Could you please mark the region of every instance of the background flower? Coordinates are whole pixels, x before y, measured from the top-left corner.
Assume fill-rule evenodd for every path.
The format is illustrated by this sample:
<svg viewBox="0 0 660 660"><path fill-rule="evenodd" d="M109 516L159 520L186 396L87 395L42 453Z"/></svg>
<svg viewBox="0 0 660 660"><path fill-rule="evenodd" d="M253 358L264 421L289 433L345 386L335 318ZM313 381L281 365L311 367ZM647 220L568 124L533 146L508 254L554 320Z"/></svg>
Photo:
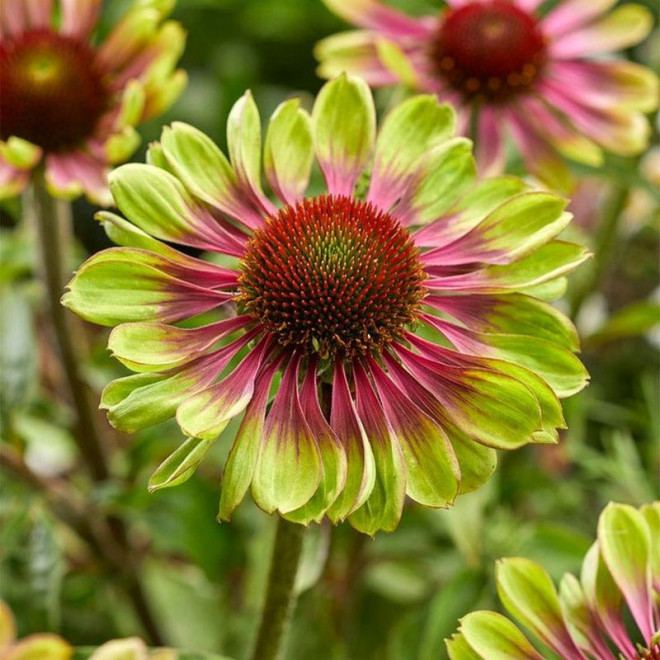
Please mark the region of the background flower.
<svg viewBox="0 0 660 660"><path fill-rule="evenodd" d="M519 558L501 560L497 567L498 594L508 612L540 641L544 650L551 650L563 658L610 660L621 657L631 660L660 658L660 611L658 607L660 588L660 501L637 509L623 504L609 504L599 518L598 538L585 557L579 580L571 574L564 574L558 593L545 570L530 560ZM469 614L461 620L460 632L446 643L451 660L506 660L543 658L515 625L503 615L493 612L482 611Z"/></svg>
<svg viewBox="0 0 660 660"><path fill-rule="evenodd" d="M432 92L458 107L460 132L475 138L480 166L486 171L501 169L505 159L505 136L508 132L516 143L528 170L550 185L564 190L569 184L568 170L559 155L593 166L602 164L603 150L626 156L640 153L648 143L650 128L643 114L656 109L658 100L657 78L651 70L630 62L612 58L609 54L640 42L649 32L653 23L650 11L639 5L627 4L607 13L615 0L562 0L546 15L540 14L540 0L448 0L448 7L435 16L411 17L376 0L324 0L328 7L363 30L334 35L317 44L320 76L331 77L344 70L361 75L374 87L401 83L415 90Z"/></svg>
<svg viewBox="0 0 660 660"><path fill-rule="evenodd" d="M263 152L265 176L281 207L262 191L260 118L249 92L236 103L228 120L229 161L207 137L188 125L174 124L149 151L149 165L126 165L111 174L111 188L117 205L130 221L104 212L100 217L112 239L123 246L94 255L77 273L63 302L89 321L114 326L108 346L136 374L109 384L101 402L114 426L130 432L174 416L189 440L162 464L150 481L152 490L186 480L233 417L245 412L225 468L219 516L227 519L250 487L258 506L304 524L327 515L334 523L346 518L362 532L395 529L406 497L439 508L483 483L495 469L496 449L512 449L527 443L554 443L564 422L558 398L578 392L586 383L586 372L574 355L578 339L569 321L535 296L554 297L563 291L563 275L585 259L584 249L554 239L570 220L563 200L508 177L476 182L469 141L454 137L454 113L431 96L413 98L390 112L376 137L375 106L365 82L343 76L322 88L310 117L295 98L280 105L269 122ZM222 266L183 255L161 241L179 243L221 255ZM325 194L308 193L309 175L315 161L327 182ZM194 317L211 323L184 328L175 323ZM267 408L273 379L279 380L271 407ZM207 315L224 309L224 319Z"/></svg>
<svg viewBox="0 0 660 660"><path fill-rule="evenodd" d="M178 22L162 22L173 6L173 0L137 0L104 40L97 44L93 37L102 4L102 0L32 0L6 0L0 7L0 191L0 199L17 195L27 184L31 171L42 164L50 194L73 199L83 193L93 202L106 205L111 201L107 185L108 166L128 159L140 142L135 125L163 112L176 100L186 83L184 71L173 71L184 45L185 35Z"/></svg>

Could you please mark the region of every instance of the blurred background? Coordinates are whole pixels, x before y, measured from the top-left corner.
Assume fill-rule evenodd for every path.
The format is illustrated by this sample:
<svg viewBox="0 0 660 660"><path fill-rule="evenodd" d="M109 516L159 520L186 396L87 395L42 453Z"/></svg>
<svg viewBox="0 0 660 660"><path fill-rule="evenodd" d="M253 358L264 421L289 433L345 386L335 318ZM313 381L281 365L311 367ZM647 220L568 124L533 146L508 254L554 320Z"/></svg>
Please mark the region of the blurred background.
<svg viewBox="0 0 660 660"><path fill-rule="evenodd" d="M503 457L493 480L479 492L462 498L452 510L432 511L409 505L397 533L367 538L344 526L314 528L308 536L299 585L301 594L292 631L289 658L338 659L435 659L445 657L443 639L455 630L458 618L472 609L498 608L492 576L496 558L521 554L540 562L557 580L566 570L576 572L594 536L599 511L610 500L639 505L660 496L659 229L660 152L656 149L635 160L610 158L602 170L575 169L580 179L571 208L577 217L569 236L603 255L573 276L563 310L574 313L583 338L583 358L593 378L589 388L566 402L568 429L558 446L527 447ZM23 457L21 463L3 471L1 493L0 595L15 612L20 637L38 631L58 632L76 646L94 646L112 638L136 634L149 639L122 575L84 535L101 511L126 522L149 607L160 636L168 645L244 659L258 619L275 521L246 500L230 525L216 523L221 471L236 425L228 427L194 477L181 486L149 495L145 486L153 469L183 441L175 423L165 423L131 437L111 430L101 415L115 478L102 484L91 483L82 472L70 428L72 412L62 392L60 370L41 323L42 294L33 275L32 245L21 227L18 199L1 207L0 280L2 288L0 406L3 445ZM133 160L143 161L146 144L159 136L162 124L181 119L201 129L225 148L224 128L230 107L246 88L251 88L264 119L287 97L299 93L309 105L322 83L315 75L314 42L346 27L317 0L179 0L173 16L188 32L187 48L179 66L189 73L189 88L167 115L142 128L143 144ZM89 326L90 356L84 373L97 392L111 379L127 373L106 352L107 331ZM110 244L93 217L96 208L80 200L74 206L78 261ZM660 40L657 32L628 57L659 68ZM103 26L106 31L128 4L122 0L107 1ZM437 11L441 2L399 1L409 11ZM656 1L643 3L658 13Z"/></svg>

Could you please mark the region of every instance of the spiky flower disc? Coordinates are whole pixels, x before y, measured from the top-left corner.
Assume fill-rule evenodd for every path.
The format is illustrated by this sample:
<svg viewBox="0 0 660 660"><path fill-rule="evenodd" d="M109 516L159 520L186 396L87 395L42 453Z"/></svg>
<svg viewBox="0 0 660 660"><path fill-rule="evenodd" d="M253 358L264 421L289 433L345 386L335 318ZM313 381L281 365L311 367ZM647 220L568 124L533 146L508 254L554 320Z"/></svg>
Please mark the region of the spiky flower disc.
<svg viewBox="0 0 660 660"><path fill-rule="evenodd" d="M93 36L103 0L3 0L0 8L0 200L22 192L34 169L42 163L50 193L56 196L71 198L84 193L93 202L106 205L111 202L107 182L109 166L127 159L140 142L135 125L161 113L175 100L185 84L185 73L173 70L183 46L184 35L178 23L162 22L174 3L157 0L138 0L128 11L102 43L96 45Z"/></svg>
<svg viewBox="0 0 660 660"><path fill-rule="evenodd" d="M373 98L363 80L342 76L322 88L310 117L296 99L282 103L270 120L262 153L259 112L249 92L235 104L228 121L229 159L204 135L190 126L175 123L149 151L150 165L124 165L110 176L116 204L129 220L105 213L100 216L110 237L123 246L97 254L79 269L63 302L89 321L115 326L108 345L116 357L136 373L109 384L101 400L113 425L130 432L174 416L188 439L152 476L151 489L185 481L232 418L243 414L224 472L220 516L226 520L250 488L258 506L297 522L347 519L358 529L371 534L397 527L406 495L425 506L446 507L460 494L478 488L495 470L497 449L509 450L531 442L555 442L564 423L559 399L584 387L587 373L573 354L578 340L569 321L534 294L552 297L561 292L564 275L587 257L583 249L554 239L570 220L563 199L531 189L513 177L477 181L469 140L454 137L454 112L429 95L411 99L392 110L377 133ZM185 256L167 244L179 243L221 255L224 266ZM326 193L306 195L314 159L325 178ZM271 196L261 183L262 154Z"/></svg>
<svg viewBox="0 0 660 660"><path fill-rule="evenodd" d="M438 27L438 31L431 45L433 59L437 74L448 82L450 86L470 99L486 98L490 102L504 101L531 87L544 65L547 56L545 39L535 18L512 3L505 0L494 0L489 3L469 3L449 13Z"/></svg>
<svg viewBox="0 0 660 660"><path fill-rule="evenodd" d="M398 221L371 204L344 196L320 196L282 209L257 232L247 247L240 279L241 293L237 299L238 305L267 328L281 343L325 359L338 357L349 358L379 352L396 338L401 340L404 328L418 318L424 293L422 283L425 278L422 265L411 237Z"/></svg>
<svg viewBox="0 0 660 660"><path fill-rule="evenodd" d="M93 133L96 123L109 104L109 92L106 88L102 70L95 65L94 53L87 43L44 29L27 31L9 42L0 41L0 133L4 141L14 136L30 142L45 150L56 152L74 149Z"/></svg>
<svg viewBox="0 0 660 660"><path fill-rule="evenodd" d="M593 166L602 164L604 150L625 156L641 153L649 143L650 126L643 114L653 111L658 105L658 78L651 69L611 56L615 52L641 42L651 30L654 22L648 8L627 3L607 13L614 2L594 0L560 0L551 4L535 0L448 0L440 14L413 17L389 6L387 0L323 0L329 8L361 30L332 35L316 45L320 76L331 78L343 71L360 75L374 88L401 83L417 91L433 93L458 108L460 131L477 139L477 159L482 171L494 173L504 168L507 138L512 137L529 171L555 189L570 190L571 180L564 157Z"/></svg>
<svg viewBox="0 0 660 660"><path fill-rule="evenodd" d="M542 567L526 558L501 559L497 567L497 583L500 599L508 612L548 650L559 657L574 660L659 660L660 653L660 501L636 509L627 505L610 503L600 515L597 540L584 558L579 581L573 574L564 574L557 592L550 577ZM494 612L480 611L471 613L462 619L459 632L446 642L450 660L542 660L546 656L538 653L520 629L506 617Z"/></svg>

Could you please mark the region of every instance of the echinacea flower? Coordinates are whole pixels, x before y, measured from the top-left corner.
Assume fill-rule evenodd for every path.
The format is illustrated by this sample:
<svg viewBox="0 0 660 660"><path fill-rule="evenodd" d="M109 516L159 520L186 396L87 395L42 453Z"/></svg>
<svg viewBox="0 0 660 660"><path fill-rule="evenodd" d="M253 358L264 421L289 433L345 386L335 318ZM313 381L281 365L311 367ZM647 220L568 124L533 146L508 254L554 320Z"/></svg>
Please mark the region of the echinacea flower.
<svg viewBox="0 0 660 660"><path fill-rule="evenodd" d="M173 70L183 48L185 34L177 22L163 22L175 0L137 0L100 44L93 39L103 0L3 0L0 5L0 199L17 195L25 188L35 168L43 167L49 192L54 196L72 198L84 193L93 202L106 205L111 201L107 184L109 166L126 160L138 146L139 138L134 126L163 112L176 100L186 82L185 72Z"/></svg>
<svg viewBox="0 0 660 660"><path fill-rule="evenodd" d="M446 642L450 660L543 660L549 656L537 650L550 651L567 660L658 660L660 655L660 501L636 509L627 505L610 503L600 515L597 540L584 558L580 578L565 573L557 592L549 576L542 567L527 559L513 558L500 561L497 567L498 592L505 609L539 642L534 646L514 622L501 614L488 611L472 612L462 619L459 632Z"/></svg>
<svg viewBox="0 0 660 660"><path fill-rule="evenodd" d="M257 505L294 521L345 520L367 533L396 528L406 496L431 508L448 506L458 494L477 488L495 469L496 449L513 449L530 442L555 442L564 423L558 396L572 395L585 385L586 372L573 353L578 341L569 321L533 294L561 292L563 276L586 258L583 248L554 239L569 221L563 198L532 190L514 177L477 182L469 140L454 137L455 113L430 95L410 99L389 113L377 136L374 101L364 80L343 76L323 86L310 117L295 98L280 105L268 123L262 162L272 196L265 194L261 180L262 152L259 112L249 91L235 104L228 121L229 161L207 136L186 124L173 124L149 150L149 165L129 164L114 170L110 180L115 202L128 221L108 212L99 215L112 239L124 247L106 250L90 258L73 278L63 303L87 320L115 327L108 343L114 355L137 374L110 383L101 399L113 425L130 432L174 416L189 440L159 467L151 482L152 489L187 479L229 420L244 413L224 471L220 517L226 520L250 487ZM215 263L186 256L163 242L179 243L216 254ZM326 191L307 192L314 161L322 171ZM189 319L206 314L206 324L192 328Z"/></svg>
<svg viewBox="0 0 660 660"><path fill-rule="evenodd" d="M560 0L545 16L540 12L541 0L450 0L437 16L411 17L377 0L323 0L330 9L362 30L343 33L322 40L317 47L321 77L333 77L344 71L362 76L373 88L401 83L415 90L434 93L458 108L460 132L474 138L480 170L494 172L504 166L506 134L515 141L529 171L551 185L564 190L569 184L569 174L562 156L593 166L601 165L604 150L626 156L640 153L647 144L650 132L644 113L656 109L658 101L658 79L649 68L611 57L611 53L638 43L649 33L653 22L650 12L640 5L626 4L607 13L616 0Z"/></svg>

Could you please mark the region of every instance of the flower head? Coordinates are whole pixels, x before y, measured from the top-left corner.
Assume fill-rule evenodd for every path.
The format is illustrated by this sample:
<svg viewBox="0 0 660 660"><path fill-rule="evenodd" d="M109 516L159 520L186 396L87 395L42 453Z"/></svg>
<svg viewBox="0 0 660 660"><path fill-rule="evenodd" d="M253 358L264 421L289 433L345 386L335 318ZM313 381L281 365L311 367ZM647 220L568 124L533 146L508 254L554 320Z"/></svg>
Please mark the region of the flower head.
<svg viewBox="0 0 660 660"><path fill-rule="evenodd" d="M512 449L531 442L556 442L563 419L558 397L578 392L586 382L585 370L573 354L578 342L570 322L533 294L558 295L565 274L586 258L584 249L553 239L571 219L561 198L531 189L515 178L476 181L469 140L454 137L454 112L430 95L410 99L391 112L376 135L375 109L369 89L361 79L342 76L322 88L310 117L295 98L282 104L268 122L262 163L272 196L265 194L261 180L262 155L259 112L249 92L235 104L228 121L229 160L207 137L188 125L174 124L149 151L150 165L126 165L113 172L110 185L117 205L130 222L108 212L99 215L109 234L121 247L97 254L79 269L63 301L89 321L115 326L108 343L115 356L137 373L109 384L101 401L114 425L129 432L174 416L189 440L160 466L151 482L152 489L177 483L188 477L231 418L244 414L224 472L220 516L226 520L250 487L256 503L264 509L304 523L327 516L335 522L348 518L355 527L368 533L396 528L406 496L430 507L448 506L459 494L477 488L495 469L496 449ZM185 256L162 241L184 244L220 255L212 263ZM307 192L314 161L322 172L326 188ZM205 326L187 320L204 314Z"/></svg>
<svg viewBox="0 0 660 660"><path fill-rule="evenodd" d="M658 660L660 653L660 501L638 508L612 503L600 515L597 540L585 557L579 581L573 574L564 574L558 593L549 576L542 567L527 559L515 558L500 561L497 567L498 594L506 610L540 642L544 650L550 650L562 658L581 660ZM469 614L461 620L460 632L446 642L451 660L510 660L516 658L543 659L544 655L538 653L518 627L504 616L494 612L480 611Z"/></svg>
<svg viewBox="0 0 660 660"><path fill-rule="evenodd" d="M403 83L414 90L434 93L457 106L462 133L473 133L480 167L486 172L501 169L505 159L504 138L507 133L514 139L529 171L562 190L568 186L568 171L561 155L596 167L602 162L604 150L625 156L641 152L648 143L650 128L642 113L654 110L658 102L658 79L650 69L623 60L600 56L639 43L653 26L649 10L629 3L607 14L613 0L560 0L546 16L539 13L540 0L449 0L448 6L436 16L412 17L383 4L380 0L323 0L334 12L363 29L332 36L318 43L319 73L330 78L345 70L362 76L374 87Z"/></svg>
<svg viewBox="0 0 660 660"><path fill-rule="evenodd" d="M33 170L42 163L50 193L56 196L75 197L84 193L94 202L104 204L111 202L107 184L109 165L126 160L140 143L135 125L164 111L178 96L186 82L185 72L173 70L183 47L184 34L178 23L162 21L174 3L164 0L137 0L104 41L98 45L92 39L102 4L101 0L59 0L59 12L52 0L4 0L0 7L0 198L16 195L24 188Z"/></svg>

